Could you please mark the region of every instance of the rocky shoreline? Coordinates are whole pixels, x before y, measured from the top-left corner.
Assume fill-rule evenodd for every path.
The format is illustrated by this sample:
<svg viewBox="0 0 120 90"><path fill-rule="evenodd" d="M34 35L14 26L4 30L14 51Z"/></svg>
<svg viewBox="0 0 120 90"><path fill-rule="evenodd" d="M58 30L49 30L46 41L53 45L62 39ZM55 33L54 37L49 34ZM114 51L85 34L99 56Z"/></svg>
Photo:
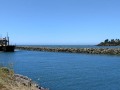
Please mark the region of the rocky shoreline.
<svg viewBox="0 0 120 90"><path fill-rule="evenodd" d="M50 90L48 88L44 88L39 85L31 80L31 79L26 76L21 75L19 74L15 74L13 70L6 67L0 66L0 90Z"/></svg>
<svg viewBox="0 0 120 90"><path fill-rule="evenodd" d="M24 85L25 86L30 88L32 86L36 87L36 90L48 90L50 89L46 89L33 82L31 79L26 76L25 76L18 74L14 74L14 81L18 83L18 82Z"/></svg>
<svg viewBox="0 0 120 90"><path fill-rule="evenodd" d="M116 55L120 55L120 48L55 48L41 47L33 47L23 46L25 47L21 46L20 47L18 46L17 45L16 49L25 50L39 51L43 51L54 52L62 52L75 53L81 53L94 54L103 54Z"/></svg>

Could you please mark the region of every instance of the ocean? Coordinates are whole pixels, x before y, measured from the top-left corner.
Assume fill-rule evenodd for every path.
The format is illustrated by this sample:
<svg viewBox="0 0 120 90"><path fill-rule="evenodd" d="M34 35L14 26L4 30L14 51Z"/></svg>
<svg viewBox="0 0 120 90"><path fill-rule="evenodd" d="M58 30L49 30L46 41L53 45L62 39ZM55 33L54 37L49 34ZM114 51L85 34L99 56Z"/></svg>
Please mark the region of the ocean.
<svg viewBox="0 0 120 90"><path fill-rule="evenodd" d="M105 55L87 54L83 54L77 53L79 54L73 53L53 52L30 51L21 50L17 50L14 52L10 52L6 53L4 52L0 52L0 63L5 65L12 64L15 71L15 73L21 74L29 77L34 81L41 85L41 86L49 88L51 90L120 90L120 56L110 55ZM71 45L73 46L59 46L60 47L64 47L81 48L81 46L75 46ZM85 47L94 47L99 48L96 46L82 46ZM57 46L52 46L54 45L50 46L48 47L59 47ZM111 48L117 48L115 47L110 47ZM108 47L104 47L104 48L108 48Z"/></svg>

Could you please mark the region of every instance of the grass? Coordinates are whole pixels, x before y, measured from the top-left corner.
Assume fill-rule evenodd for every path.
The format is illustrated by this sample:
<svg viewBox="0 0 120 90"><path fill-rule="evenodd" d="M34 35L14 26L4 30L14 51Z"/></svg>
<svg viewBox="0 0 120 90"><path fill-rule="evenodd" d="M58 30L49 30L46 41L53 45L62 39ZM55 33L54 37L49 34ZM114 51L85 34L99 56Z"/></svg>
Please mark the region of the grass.
<svg viewBox="0 0 120 90"><path fill-rule="evenodd" d="M14 73L13 69L8 68L6 67L0 66L0 90L39 90L34 86L32 85L31 87L23 85L23 84L14 80Z"/></svg>
<svg viewBox="0 0 120 90"><path fill-rule="evenodd" d="M13 80L12 82L12 79L14 75L14 71L10 69L6 68L8 67L2 67L1 65L0 70L0 90L10 90L8 89L7 89L7 85L10 86L8 85L12 84Z"/></svg>
<svg viewBox="0 0 120 90"><path fill-rule="evenodd" d="M0 90L4 88L6 87L4 85L0 83Z"/></svg>

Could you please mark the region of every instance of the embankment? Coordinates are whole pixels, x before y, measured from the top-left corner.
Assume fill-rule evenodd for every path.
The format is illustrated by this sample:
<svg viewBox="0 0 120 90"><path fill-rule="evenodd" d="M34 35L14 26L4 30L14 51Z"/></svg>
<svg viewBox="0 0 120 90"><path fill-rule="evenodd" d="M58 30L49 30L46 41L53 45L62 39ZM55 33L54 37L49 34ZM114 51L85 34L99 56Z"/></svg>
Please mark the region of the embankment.
<svg viewBox="0 0 120 90"><path fill-rule="evenodd" d="M55 48L41 47L33 47L23 46L25 47L21 46L20 47L18 46L17 45L16 49L27 50L38 51L42 51L55 52L63 52L76 53L81 53L94 54L103 54L116 55L120 55L120 48Z"/></svg>
<svg viewBox="0 0 120 90"><path fill-rule="evenodd" d="M1 67L0 65L0 90L48 90L50 89L46 89L33 82L31 79L26 76L21 75L19 74L15 74L13 70L6 67Z"/></svg>

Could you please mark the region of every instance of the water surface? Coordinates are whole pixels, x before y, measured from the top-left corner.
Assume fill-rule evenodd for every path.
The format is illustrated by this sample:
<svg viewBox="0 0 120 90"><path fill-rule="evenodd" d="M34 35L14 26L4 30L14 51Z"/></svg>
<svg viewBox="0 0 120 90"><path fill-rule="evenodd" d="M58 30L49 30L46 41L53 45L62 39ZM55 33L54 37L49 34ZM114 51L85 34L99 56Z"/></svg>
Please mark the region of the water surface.
<svg viewBox="0 0 120 90"><path fill-rule="evenodd" d="M22 51L15 51L14 53L10 53L0 52L0 63L4 64L9 63L13 63L14 65L15 72L21 74L28 76L40 84L44 87L47 87L51 89L49 90L120 90L120 56L100 55L84 54L64 53L49 52L31 51L24 51L20 50Z"/></svg>

